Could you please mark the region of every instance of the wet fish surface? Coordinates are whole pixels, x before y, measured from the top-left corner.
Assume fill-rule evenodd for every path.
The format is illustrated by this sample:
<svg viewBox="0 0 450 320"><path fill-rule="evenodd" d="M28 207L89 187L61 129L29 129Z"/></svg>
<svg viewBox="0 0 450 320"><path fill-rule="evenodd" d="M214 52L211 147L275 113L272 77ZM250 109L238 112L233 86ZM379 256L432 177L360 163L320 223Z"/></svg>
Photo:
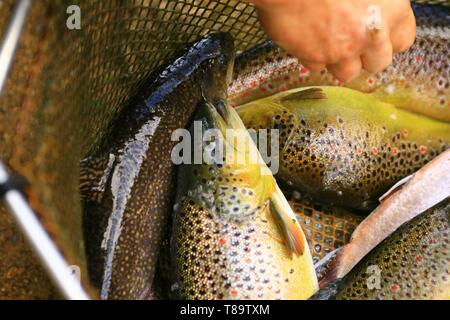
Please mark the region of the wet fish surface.
<svg viewBox="0 0 450 320"><path fill-rule="evenodd" d="M369 252L398 228L413 218L444 200L450 197L450 149L440 155L417 172L408 178L404 179L381 198L381 203L356 229L353 233L349 243L347 244L338 251L332 261L327 263L327 268L329 270L320 282L321 286L337 278L342 278Z"/></svg>
<svg viewBox="0 0 450 320"><path fill-rule="evenodd" d="M335 281L320 291L314 298L318 299L371 300L377 299L384 300L439 299L450 299L450 201L447 199L412 220L400 228L391 236L372 251L343 279Z"/></svg>
<svg viewBox="0 0 450 320"><path fill-rule="evenodd" d="M266 165L249 161L249 150L256 150L256 145L243 146L235 142L245 140L253 142L235 111L227 107L220 107L220 102L213 105L209 103L200 108L196 118L204 129L218 128L223 135L215 140L218 145L221 141L230 147L223 156L227 159L229 152L246 160L242 164L227 160L221 163L216 160L209 163L180 165L177 202L175 208L172 241L172 255L174 271L173 282L179 299L305 299L311 296L318 288L311 255L304 235L287 201L284 197ZM230 137L226 128L239 130L237 140Z"/></svg>
<svg viewBox="0 0 450 320"><path fill-rule="evenodd" d="M118 116L104 142L96 153L81 163L81 192L85 200L85 210L84 225L90 273L94 283L99 286L102 299L143 299L153 297L152 284L163 232L174 201L175 169L171 159L171 152L175 142L171 141L172 132L177 129L187 127L197 106L200 102L221 90L226 91L234 58L234 50L233 41L228 34L214 34L205 37L189 47L164 67L152 75L128 106Z"/></svg>
<svg viewBox="0 0 450 320"><path fill-rule="evenodd" d="M237 110L247 128L256 130L265 129L279 129L279 170L276 176L287 184L311 195L322 202L366 211L374 208L378 203L378 198L398 181L416 171L435 157L450 147L450 124L434 120L405 111L383 102L372 96L352 89L340 87L313 87L295 89L239 106Z"/></svg>

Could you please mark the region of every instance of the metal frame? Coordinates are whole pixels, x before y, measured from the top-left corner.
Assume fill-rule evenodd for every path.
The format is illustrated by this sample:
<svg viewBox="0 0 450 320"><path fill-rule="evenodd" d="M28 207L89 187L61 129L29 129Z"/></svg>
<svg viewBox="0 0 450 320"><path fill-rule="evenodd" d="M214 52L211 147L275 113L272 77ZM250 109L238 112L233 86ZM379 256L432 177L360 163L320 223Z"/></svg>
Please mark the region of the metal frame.
<svg viewBox="0 0 450 320"><path fill-rule="evenodd" d="M89 300L89 297L81 285L70 272L70 267L40 222L22 194L14 184L11 184L11 176L0 160L0 185L3 190L2 199L11 214L20 227L35 251L54 282L66 299L75 300ZM14 56L27 15L31 5L31 0L19 0L17 3L12 14L5 36L0 46L0 94L2 93Z"/></svg>

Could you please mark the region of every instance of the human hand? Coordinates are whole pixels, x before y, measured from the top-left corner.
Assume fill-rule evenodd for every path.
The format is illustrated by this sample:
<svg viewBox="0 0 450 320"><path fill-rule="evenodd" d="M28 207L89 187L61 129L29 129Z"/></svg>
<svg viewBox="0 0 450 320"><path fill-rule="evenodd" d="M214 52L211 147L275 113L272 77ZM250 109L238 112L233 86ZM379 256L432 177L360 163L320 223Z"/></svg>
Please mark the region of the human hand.
<svg viewBox="0 0 450 320"><path fill-rule="evenodd" d="M325 67L339 79L348 82L358 75L362 68L374 74L383 70L391 64L393 53L407 50L414 42L416 31L415 18L409 0L250 0L257 7L261 23L269 36L279 45L289 52L297 57L304 66L312 70L321 70Z"/></svg>

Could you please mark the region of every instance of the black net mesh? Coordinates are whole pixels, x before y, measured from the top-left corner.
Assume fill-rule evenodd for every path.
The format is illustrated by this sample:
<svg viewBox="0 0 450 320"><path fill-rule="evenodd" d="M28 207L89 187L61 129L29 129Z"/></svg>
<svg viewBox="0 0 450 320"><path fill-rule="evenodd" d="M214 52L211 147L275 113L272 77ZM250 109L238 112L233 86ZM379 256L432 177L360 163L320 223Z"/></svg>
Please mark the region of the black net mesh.
<svg viewBox="0 0 450 320"><path fill-rule="evenodd" d="M81 234L81 211L78 190L78 164L80 159L94 150L97 143L104 133L109 122L139 86L144 78L183 45L211 31L228 31L234 36L237 49L241 52L267 38L259 26L255 8L246 2L234 0L105 0L99 1L77 0L65 1L43 0L34 2L5 92L0 98L0 154L12 168L26 177L32 186L29 197L32 204L70 261L81 266L82 274L86 280L84 247ZM81 10L81 30L69 30L66 25L68 15L66 11L69 5L78 5ZM0 0L0 32L10 15L13 0ZM12 222L3 218L0 222L0 228L12 229ZM0 247L0 261L12 254ZM32 258L24 254L24 264L31 264ZM446 3L450 1L416 1ZM38 297L46 297L46 292L42 292ZM18 282L27 280L15 278ZM0 218L7 215L3 211Z"/></svg>

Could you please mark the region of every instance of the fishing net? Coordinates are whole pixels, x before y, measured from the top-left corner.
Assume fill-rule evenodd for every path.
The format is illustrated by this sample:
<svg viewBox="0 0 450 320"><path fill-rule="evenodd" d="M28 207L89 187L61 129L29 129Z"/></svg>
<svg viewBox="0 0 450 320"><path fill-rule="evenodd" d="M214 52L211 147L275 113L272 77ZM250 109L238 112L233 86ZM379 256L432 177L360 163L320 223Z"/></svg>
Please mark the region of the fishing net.
<svg viewBox="0 0 450 320"><path fill-rule="evenodd" d="M28 195L31 204L69 261L81 267L83 280L87 280L86 266L82 230L81 211L78 189L79 160L95 150L95 146L105 133L109 122L140 85L142 81L150 72L163 63L179 48L207 33L215 31L229 31L233 36L239 52L265 40L266 36L258 22L255 8L246 2L233 0L118 0L86 1L81 0L59 1L34 1L4 94L0 98L0 155L12 169L26 177L30 184ZM49 297L49 286L40 285L45 279L22 240L9 249L0 245L0 261L9 261L7 265L0 264L0 282L35 283L36 287L32 293L19 288L10 288L7 294L0 290L0 296L15 297ZM78 5L81 11L81 29L69 30L66 24L69 15L66 9L71 5ZM0 32L3 31L14 4L13 0L0 0ZM0 212L0 230L16 230L5 212ZM6 274L15 263L25 270L7 278ZM12 252L21 257L12 261Z"/></svg>

